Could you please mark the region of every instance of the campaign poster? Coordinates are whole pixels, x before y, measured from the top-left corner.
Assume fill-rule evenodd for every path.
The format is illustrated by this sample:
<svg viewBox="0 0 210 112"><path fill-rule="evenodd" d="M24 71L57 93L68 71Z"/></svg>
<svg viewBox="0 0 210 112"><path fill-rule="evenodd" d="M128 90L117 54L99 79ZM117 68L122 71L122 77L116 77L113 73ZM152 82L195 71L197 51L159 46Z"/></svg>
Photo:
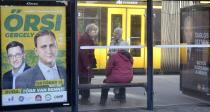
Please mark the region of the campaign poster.
<svg viewBox="0 0 210 112"><path fill-rule="evenodd" d="M66 77L66 6L1 6L0 14L1 22L1 65L2 88L2 106L8 106L33 104L56 103L63 102L67 102ZM35 36L37 37L35 40Z"/></svg>
<svg viewBox="0 0 210 112"><path fill-rule="evenodd" d="M209 70L210 54L209 56L210 48L208 47L191 47L189 46L185 48L181 48L181 89L184 90L188 90L203 94L207 96L210 95L210 74ZM210 6L208 7L196 6L198 7L193 7L185 8L181 10L181 44L186 45L192 45L196 46L203 45L207 45L209 44L210 28Z"/></svg>

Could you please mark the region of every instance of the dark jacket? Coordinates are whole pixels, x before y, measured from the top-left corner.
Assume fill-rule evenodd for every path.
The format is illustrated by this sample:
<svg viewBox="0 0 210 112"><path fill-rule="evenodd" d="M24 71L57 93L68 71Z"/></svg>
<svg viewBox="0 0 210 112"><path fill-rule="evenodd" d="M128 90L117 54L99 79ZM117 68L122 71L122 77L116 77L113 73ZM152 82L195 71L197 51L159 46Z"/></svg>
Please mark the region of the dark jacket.
<svg viewBox="0 0 210 112"><path fill-rule="evenodd" d="M79 56L78 60L79 58L78 63L79 73L79 77L93 78L94 76L92 72L92 67L95 56L94 53L94 49L80 49L80 46L92 46L94 45L94 41L91 38L87 33L85 33L80 37L79 42ZM88 65L91 68L87 69Z"/></svg>
<svg viewBox="0 0 210 112"><path fill-rule="evenodd" d="M41 70L38 65L37 63L36 65L32 67L24 72L18 77L17 76L16 82L16 86L17 90L19 88L36 88L45 87L49 87L48 85L44 86L36 86L36 81L42 80L46 80ZM62 85L62 87L66 87L66 69L61 66L58 66L57 64L58 75L59 73L60 79L63 79L64 81L64 85Z"/></svg>
<svg viewBox="0 0 210 112"><path fill-rule="evenodd" d="M3 87L1 88L6 89L12 89L13 81L12 70L11 70L7 72L3 75ZM24 70L24 71L30 68L31 67L26 64Z"/></svg>
<svg viewBox="0 0 210 112"><path fill-rule="evenodd" d="M133 57L127 52L123 52L122 54L119 50L118 53L111 56L110 57L108 63L106 67L106 82L109 83L128 83L132 81L133 77L133 67L132 69L133 61Z"/></svg>

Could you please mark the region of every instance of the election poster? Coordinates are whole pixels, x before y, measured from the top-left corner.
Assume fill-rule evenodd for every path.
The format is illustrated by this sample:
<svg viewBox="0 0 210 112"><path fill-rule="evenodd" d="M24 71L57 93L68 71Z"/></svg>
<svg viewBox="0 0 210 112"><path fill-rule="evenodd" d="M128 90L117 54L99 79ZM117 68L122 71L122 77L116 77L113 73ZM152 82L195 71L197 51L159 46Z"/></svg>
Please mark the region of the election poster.
<svg viewBox="0 0 210 112"><path fill-rule="evenodd" d="M66 6L12 6L6 5L0 7L1 31L1 71L2 82L1 86L2 90L2 105L5 106L23 105L32 104L57 103L67 101L66 78Z"/></svg>
<svg viewBox="0 0 210 112"><path fill-rule="evenodd" d="M204 96L209 96L210 94L210 75L209 68L210 56L209 57L210 48L201 45L209 45L210 27L210 6L206 7L198 6L190 6L192 7L183 8L181 11L181 34L180 36L181 44L185 45L189 45L187 47L183 48L181 48L181 66L180 70L181 80L181 90L189 90Z"/></svg>

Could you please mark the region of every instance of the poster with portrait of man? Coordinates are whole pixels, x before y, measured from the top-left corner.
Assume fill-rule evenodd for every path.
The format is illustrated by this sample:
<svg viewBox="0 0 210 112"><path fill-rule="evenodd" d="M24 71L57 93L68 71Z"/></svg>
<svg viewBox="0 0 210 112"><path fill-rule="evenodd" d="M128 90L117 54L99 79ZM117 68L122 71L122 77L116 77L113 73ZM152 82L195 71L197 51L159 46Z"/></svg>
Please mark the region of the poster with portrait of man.
<svg viewBox="0 0 210 112"><path fill-rule="evenodd" d="M207 45L209 44L210 28L210 6L208 7L200 5L198 6L194 6L183 8L181 10L181 17L180 36L181 44L184 45L189 45L184 48L180 48L181 60L181 89L184 90L189 90L204 94L206 94L205 95L210 93L210 84L209 80L210 78L209 65L210 57L209 59L209 54L210 50L209 47L197 47L203 45Z"/></svg>
<svg viewBox="0 0 210 112"><path fill-rule="evenodd" d="M9 106L31 104L37 104L67 102L66 77L66 6L15 6L3 5L0 10L1 28L1 72L2 82L1 86L2 90L2 106Z"/></svg>

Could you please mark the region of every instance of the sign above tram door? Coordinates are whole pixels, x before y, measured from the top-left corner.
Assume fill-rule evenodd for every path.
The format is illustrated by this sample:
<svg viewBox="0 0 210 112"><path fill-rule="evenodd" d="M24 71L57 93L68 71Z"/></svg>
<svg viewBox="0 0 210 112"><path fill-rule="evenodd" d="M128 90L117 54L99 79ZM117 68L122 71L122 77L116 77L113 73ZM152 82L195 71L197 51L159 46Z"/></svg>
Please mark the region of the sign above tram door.
<svg viewBox="0 0 210 112"><path fill-rule="evenodd" d="M120 5L125 4L130 4L135 5L139 3L137 1L127 0L119 0L115 2L117 3L115 4L122 4Z"/></svg>

